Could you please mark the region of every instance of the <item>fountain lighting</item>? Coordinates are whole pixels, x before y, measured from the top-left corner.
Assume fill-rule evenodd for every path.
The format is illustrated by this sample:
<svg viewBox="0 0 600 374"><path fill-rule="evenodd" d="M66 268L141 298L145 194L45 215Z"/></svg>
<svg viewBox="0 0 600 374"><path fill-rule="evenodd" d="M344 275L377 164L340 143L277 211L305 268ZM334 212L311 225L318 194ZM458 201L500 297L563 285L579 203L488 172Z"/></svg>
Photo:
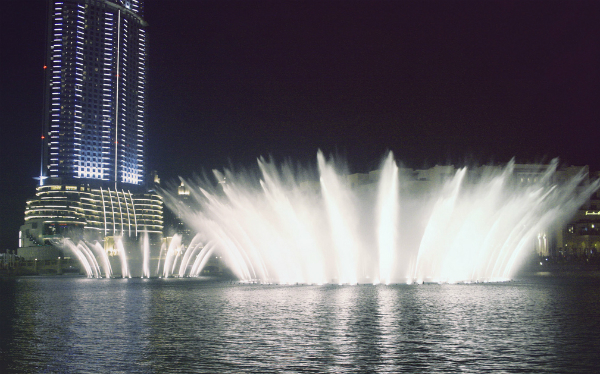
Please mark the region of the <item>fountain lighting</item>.
<svg viewBox="0 0 600 374"><path fill-rule="evenodd" d="M176 265L176 261L179 252L181 248L181 236L175 235L171 240L167 248L166 253L163 270L163 277L168 278L173 272L174 266Z"/></svg>
<svg viewBox="0 0 600 374"><path fill-rule="evenodd" d="M398 188L398 168L395 163L393 158L393 154L390 152L384 163L381 178L379 185L377 210L379 210L378 215L378 224L377 228L379 252L379 278L376 283L384 283L389 284L391 280L392 270L392 265L394 262L394 254L397 243L398 207L399 201L398 197L399 193Z"/></svg>
<svg viewBox="0 0 600 374"><path fill-rule="evenodd" d="M142 242L142 277L149 278L150 278L150 249L149 236L147 231L143 233Z"/></svg>
<svg viewBox="0 0 600 374"><path fill-rule="evenodd" d="M155 275L166 277L199 276L213 257L220 257L241 283L369 285L498 282L511 279L522 260L536 246L548 246L547 232L566 222L600 185L598 180L585 184L583 172L570 178L557 178L557 161L538 169L537 177L523 183L515 179L515 165L512 161L503 168L453 169L441 178L423 181L406 175L398 166L391 152L383 159L380 170L360 176L362 183L354 183L338 163L318 152L316 172L262 159L258 160L259 173L214 171L216 182L208 179L185 182L194 204L182 204L175 192L163 191L165 205L181 213L186 224L198 233L186 247L178 234L162 243ZM88 277L114 277L109 256L119 256L122 277L132 277L131 270L122 239L115 236L114 247L103 248L100 243L62 241L61 246L69 250L79 259ZM150 252L148 234L144 233L140 240L141 261L134 262L134 272L150 278Z"/></svg>
<svg viewBox="0 0 600 374"><path fill-rule="evenodd" d="M190 261L197 252L203 248L201 241L200 236L195 236L187 248L181 261L178 274L180 278L185 276L185 275Z"/></svg>
<svg viewBox="0 0 600 374"><path fill-rule="evenodd" d="M118 255L120 259L121 265L122 277L125 278L131 278L131 274L129 270L126 251L121 238L118 238L115 243L117 247Z"/></svg>
<svg viewBox="0 0 600 374"><path fill-rule="evenodd" d="M352 185L340 166L319 152L317 156L318 176L314 177L307 171L287 164L277 165L272 161L258 160L259 174L214 171L216 182L209 180L184 181L195 203L194 208L180 203L175 193L163 192L166 205L183 213L184 222L201 235L182 257L178 276L197 276L212 253L222 256L228 266L241 281L286 284L334 284L457 283L507 280L512 277L524 255L533 249L539 235L568 220L599 186L598 180L583 186L584 173L556 183L557 160L539 170L539 177L528 183L518 183L513 177L515 165L512 161L503 168L485 168L474 179L467 168L459 169L443 180L424 183L402 176L391 152L384 158L377 178L358 187ZM176 255L168 249L165 261L171 261ZM193 264L187 273L188 263Z"/></svg>
<svg viewBox="0 0 600 374"><path fill-rule="evenodd" d="M76 245L70 239L66 238L54 243L54 245L74 254L78 259L86 273L87 277L92 278L100 278L104 275L105 278L111 278L114 276L108 252L98 241L92 243L81 240ZM120 237L115 244L117 248L117 255L121 268L121 276L124 278L131 278L132 276L129 267L129 262L127 258L125 248Z"/></svg>
<svg viewBox="0 0 600 374"><path fill-rule="evenodd" d="M83 254L81 250L81 246L76 245L68 239L64 239L54 245L70 250L78 259L84 268L85 271L88 278L94 277L94 275L99 276L93 272L88 258Z"/></svg>
<svg viewBox="0 0 600 374"><path fill-rule="evenodd" d="M83 258L87 260L89 268L91 269L93 277L98 278L101 276L100 268L96 259L89 247L85 245L84 246L82 242L77 245L77 249L83 254Z"/></svg>
<svg viewBox="0 0 600 374"><path fill-rule="evenodd" d="M111 278L112 276L112 270L108 256L107 252L104 249L101 244L96 241L95 243L91 245L91 249L92 247L95 253L96 257L96 258L100 259L100 261L102 264L102 268L104 269L104 273L106 278ZM83 241L80 245L86 245Z"/></svg>

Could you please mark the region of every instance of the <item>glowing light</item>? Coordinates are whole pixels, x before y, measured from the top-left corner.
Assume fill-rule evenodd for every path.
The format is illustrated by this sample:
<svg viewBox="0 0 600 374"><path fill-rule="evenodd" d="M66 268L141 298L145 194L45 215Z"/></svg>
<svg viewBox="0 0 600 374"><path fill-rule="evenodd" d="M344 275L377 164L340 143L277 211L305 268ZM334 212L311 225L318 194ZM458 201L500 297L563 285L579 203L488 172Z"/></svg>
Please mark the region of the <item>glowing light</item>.
<svg viewBox="0 0 600 374"><path fill-rule="evenodd" d="M583 177L579 175L561 185L551 183L557 162L550 164L535 182L525 184L512 184L514 163L474 180L464 168L449 174L443 169L444 177L424 182L402 176L390 154L382 164L382 169L372 175L364 175L365 184L352 189L348 179L333 162L319 153L317 157L319 182L308 180L302 170L298 171L290 165L279 166L259 158L260 175L236 174L228 170L215 173L215 180L220 182L216 191L211 183L196 185L188 181L184 182L199 208L182 207L178 202L178 189L165 196L165 203L175 210L182 211L183 220L197 232L202 232L206 243L211 243L182 256L186 262L198 253L191 274L198 274L208 250L222 256L235 275L248 282L321 284L329 282L337 284L378 283L460 283L480 281L497 281L509 279L528 250L533 250L539 234L574 213L600 185L598 180L579 192L578 187ZM170 276L177 257L174 247L166 250L168 265L163 276ZM180 266L179 275L185 275L185 269ZM547 238L540 236L545 245Z"/></svg>
<svg viewBox="0 0 600 374"><path fill-rule="evenodd" d="M319 153L317 157L319 183L307 177L305 171L259 159L260 175L237 174L230 171L214 172L217 183L209 182L196 185L185 180L183 184L196 204L181 206L179 188L164 196L167 205L179 212L190 227L199 233L186 248L178 234L163 244L155 274L166 277L198 276L211 259L221 259L241 281L248 283L378 285L401 283L412 284L493 282L509 280L522 257L537 244L546 248L549 238L545 230L573 214L600 186L598 180L580 189L583 173L561 184L553 184L557 162L551 163L532 184L514 184L514 163L476 179L472 178L467 169L453 170L440 178L433 169L422 172L431 174L431 179L422 183L400 171L390 153L382 163L381 171L347 177L336 164ZM116 209L121 213L121 235L124 228L124 214L133 215L135 227L146 227L141 243L142 276L150 276L148 233L161 232L161 198L147 194L133 197L130 192L99 189L91 199L104 208L104 234L112 227L112 233L117 234ZM90 277L111 276L104 255L119 256L123 277L131 277L126 251L120 237L114 236L112 245L105 244L106 252L88 244L73 245L73 251L79 258ZM37 187L40 194L52 194L55 186ZM102 212L98 212L98 224L102 226ZM28 205L34 213L40 207ZM63 202L50 202L57 207Z"/></svg>

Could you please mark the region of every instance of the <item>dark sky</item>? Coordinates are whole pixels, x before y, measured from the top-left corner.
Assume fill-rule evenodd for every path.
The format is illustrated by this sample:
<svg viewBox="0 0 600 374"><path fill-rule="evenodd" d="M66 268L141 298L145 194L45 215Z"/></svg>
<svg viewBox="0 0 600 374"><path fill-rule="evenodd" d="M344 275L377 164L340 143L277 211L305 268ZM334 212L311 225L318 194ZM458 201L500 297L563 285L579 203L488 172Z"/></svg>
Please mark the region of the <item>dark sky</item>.
<svg viewBox="0 0 600 374"><path fill-rule="evenodd" d="M284 1L185 1L147 0L146 9L150 39L148 147L149 165L165 179L229 165L251 166L259 154L313 163L318 148L345 156L352 172L373 169L386 150L391 149L409 167L426 167L441 164L504 162L515 156L518 162L546 161L557 156L566 164L587 165L599 170L600 78L600 1ZM0 250L14 248L26 198L33 195L39 167L46 9L45 0L0 0L1 53L1 211Z"/></svg>

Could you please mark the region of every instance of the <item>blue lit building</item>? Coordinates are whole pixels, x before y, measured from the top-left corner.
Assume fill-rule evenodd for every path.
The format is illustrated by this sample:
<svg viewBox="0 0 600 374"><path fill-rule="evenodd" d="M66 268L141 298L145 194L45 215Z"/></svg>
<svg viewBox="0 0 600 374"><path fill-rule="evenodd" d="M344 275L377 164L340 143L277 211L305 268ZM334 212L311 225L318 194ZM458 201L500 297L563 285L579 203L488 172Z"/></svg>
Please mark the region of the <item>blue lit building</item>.
<svg viewBox="0 0 600 374"><path fill-rule="evenodd" d="M126 186L140 186L145 184L145 154L144 143L146 132L147 46L146 23L143 17L143 0L52 0L49 7L48 38L45 71L45 115L40 186L46 178L60 178L65 182L75 179L81 181L98 181L97 185L111 186L116 189Z"/></svg>
<svg viewBox="0 0 600 374"><path fill-rule="evenodd" d="M144 18L143 0L49 0L45 74L44 117L42 137L41 170L35 196L26 202L24 223L19 233L19 253L22 257L43 258L45 253L55 254L51 244L64 237L75 241L100 242L108 253L115 254L111 243L121 240L127 245L128 256L140 251L137 245L142 237L148 237L151 245L161 245L163 225L163 200L153 189L159 178L147 178L145 142L146 138L147 86L147 24Z"/></svg>

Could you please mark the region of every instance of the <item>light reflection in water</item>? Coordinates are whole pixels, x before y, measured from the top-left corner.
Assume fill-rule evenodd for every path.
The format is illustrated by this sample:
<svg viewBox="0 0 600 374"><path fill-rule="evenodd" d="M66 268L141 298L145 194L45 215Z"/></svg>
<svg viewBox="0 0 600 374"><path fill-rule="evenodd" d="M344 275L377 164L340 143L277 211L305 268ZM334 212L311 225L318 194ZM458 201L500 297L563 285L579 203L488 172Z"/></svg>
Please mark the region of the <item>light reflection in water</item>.
<svg viewBox="0 0 600 374"><path fill-rule="evenodd" d="M3 321L0 339L0 364L11 372L110 372L145 373L205 372L209 373L274 372L483 372L492 371L579 372L592 371L600 338L597 334L600 318L598 279L539 279L499 284L448 285L272 286L228 284L190 279L135 279L101 280L57 278L24 278L2 282L0 311Z"/></svg>
<svg viewBox="0 0 600 374"><path fill-rule="evenodd" d="M380 331L382 331L382 334L380 338L382 370L384 372L392 372L395 364L395 348L397 345L397 338L398 330L396 325L397 319L395 316L398 307L397 302L398 293L392 287L377 287L377 300L379 308L378 312L379 316L378 322Z"/></svg>

